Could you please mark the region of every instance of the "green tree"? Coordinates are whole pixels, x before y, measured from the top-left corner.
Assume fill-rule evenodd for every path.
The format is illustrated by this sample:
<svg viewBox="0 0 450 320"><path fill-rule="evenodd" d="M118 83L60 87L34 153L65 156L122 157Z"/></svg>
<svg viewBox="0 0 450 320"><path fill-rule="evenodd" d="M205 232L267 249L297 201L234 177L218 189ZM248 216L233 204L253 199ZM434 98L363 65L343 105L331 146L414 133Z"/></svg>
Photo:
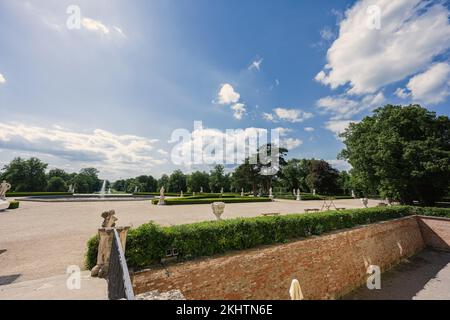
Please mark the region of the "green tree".
<svg viewBox="0 0 450 320"><path fill-rule="evenodd" d="M225 191L225 183L224 166L222 165L216 165L213 170L211 170L209 177L209 185L211 192L220 192L223 187Z"/></svg>
<svg viewBox="0 0 450 320"><path fill-rule="evenodd" d="M183 174L181 170L176 170L170 175L169 180L169 188L170 192L179 192L183 191L186 192L187 188L186 176Z"/></svg>
<svg viewBox="0 0 450 320"><path fill-rule="evenodd" d="M156 192L158 187L158 183L157 180L150 175L146 176L147 175L142 175L140 176L135 178L140 185L141 186L140 191L143 192Z"/></svg>
<svg viewBox="0 0 450 320"><path fill-rule="evenodd" d="M323 160L311 160L309 173L306 179L309 186L310 190L316 189L319 194L328 195L336 195L340 193L338 183L339 173L336 169L332 168L330 164Z"/></svg>
<svg viewBox="0 0 450 320"><path fill-rule="evenodd" d="M158 190L162 187L166 188L165 189L165 192L169 192L169 176L167 174L163 174L159 180L158 178Z"/></svg>
<svg viewBox="0 0 450 320"><path fill-rule="evenodd" d="M67 186L67 185L63 178L59 176L53 176L48 180L47 191L52 192L67 192L68 187Z"/></svg>
<svg viewBox="0 0 450 320"><path fill-rule="evenodd" d="M58 177L62 178L64 182L68 182L72 176L62 169L55 168L50 170L47 175L48 179L50 179L54 177Z"/></svg>
<svg viewBox="0 0 450 320"><path fill-rule="evenodd" d="M418 105L401 106L387 105L375 110L372 116L364 118L361 122L351 124L347 130L341 135L346 146L340 156L348 161L353 167L352 174L357 182L366 190L377 190L384 197L399 201L404 204L412 204L415 199L424 205L432 205L445 194L449 187L450 175L450 119L446 116L438 116L434 113Z"/></svg>
<svg viewBox="0 0 450 320"><path fill-rule="evenodd" d="M209 192L209 174L206 172L196 171L191 174L187 176L187 186L189 191L192 192L200 192L203 187L203 192Z"/></svg>
<svg viewBox="0 0 450 320"><path fill-rule="evenodd" d="M352 181L351 177L349 173L345 171L341 171L340 173L339 171L339 176L337 182L342 195L351 195L351 191L355 189L352 185Z"/></svg>
<svg viewBox="0 0 450 320"><path fill-rule="evenodd" d="M281 173L283 185L289 192L294 189L297 190L298 188L303 192L310 192L309 187L307 183L307 177L309 173L310 169L310 164L311 160L303 159L289 159L287 163L282 169Z"/></svg>
<svg viewBox="0 0 450 320"><path fill-rule="evenodd" d="M41 192L46 190L47 184L47 177L45 171L48 165L40 160L33 157L27 160L26 160L19 157L14 159L8 164L4 166L1 175L2 179L7 180L12 186L12 191L25 192Z"/></svg>
<svg viewBox="0 0 450 320"><path fill-rule="evenodd" d="M98 192L101 188L102 184L102 180L98 178L99 171L95 168L83 168L80 172L73 180L77 193L91 193Z"/></svg>

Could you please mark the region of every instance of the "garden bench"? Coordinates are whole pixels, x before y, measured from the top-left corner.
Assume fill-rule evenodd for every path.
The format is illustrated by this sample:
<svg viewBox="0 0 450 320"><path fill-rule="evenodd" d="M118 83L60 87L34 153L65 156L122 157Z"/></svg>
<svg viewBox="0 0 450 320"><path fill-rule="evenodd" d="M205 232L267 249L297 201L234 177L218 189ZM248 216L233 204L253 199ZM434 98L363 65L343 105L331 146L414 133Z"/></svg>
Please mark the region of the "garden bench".
<svg viewBox="0 0 450 320"><path fill-rule="evenodd" d="M262 213L262 216L277 216L281 214L278 212L276 213Z"/></svg>

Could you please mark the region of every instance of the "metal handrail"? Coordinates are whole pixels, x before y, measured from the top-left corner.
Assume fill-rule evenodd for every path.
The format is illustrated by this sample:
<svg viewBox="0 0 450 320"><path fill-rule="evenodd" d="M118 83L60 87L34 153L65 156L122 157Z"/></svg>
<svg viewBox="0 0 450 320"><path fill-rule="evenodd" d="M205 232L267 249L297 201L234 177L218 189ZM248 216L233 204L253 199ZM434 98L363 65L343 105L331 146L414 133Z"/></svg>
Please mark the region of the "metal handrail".
<svg viewBox="0 0 450 320"><path fill-rule="evenodd" d="M112 244L107 278L108 286L108 298L111 300L125 299L126 300L133 300L135 299L130 277L124 253L121 243L119 235L116 229L114 227L113 231L114 235Z"/></svg>

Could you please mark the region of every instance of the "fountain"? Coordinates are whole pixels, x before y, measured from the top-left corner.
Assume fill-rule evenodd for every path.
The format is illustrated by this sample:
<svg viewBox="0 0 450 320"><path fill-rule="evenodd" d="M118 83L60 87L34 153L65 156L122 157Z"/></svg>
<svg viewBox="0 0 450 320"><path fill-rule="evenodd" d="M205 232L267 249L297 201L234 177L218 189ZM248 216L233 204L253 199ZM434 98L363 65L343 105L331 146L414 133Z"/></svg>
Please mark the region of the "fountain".
<svg viewBox="0 0 450 320"><path fill-rule="evenodd" d="M100 192L100 197L103 198L105 197L106 189L106 180L103 180L103 182Z"/></svg>

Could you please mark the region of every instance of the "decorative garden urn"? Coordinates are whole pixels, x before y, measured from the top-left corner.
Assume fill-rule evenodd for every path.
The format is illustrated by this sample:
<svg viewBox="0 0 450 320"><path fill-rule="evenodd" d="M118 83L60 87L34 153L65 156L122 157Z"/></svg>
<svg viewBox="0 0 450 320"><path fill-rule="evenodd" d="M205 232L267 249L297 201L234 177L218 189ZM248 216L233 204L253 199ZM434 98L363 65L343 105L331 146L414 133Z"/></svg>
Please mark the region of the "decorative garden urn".
<svg viewBox="0 0 450 320"><path fill-rule="evenodd" d="M211 205L213 212L213 214L216 216L217 220L221 220L221 215L223 214L225 207L225 203L221 202L215 202Z"/></svg>

